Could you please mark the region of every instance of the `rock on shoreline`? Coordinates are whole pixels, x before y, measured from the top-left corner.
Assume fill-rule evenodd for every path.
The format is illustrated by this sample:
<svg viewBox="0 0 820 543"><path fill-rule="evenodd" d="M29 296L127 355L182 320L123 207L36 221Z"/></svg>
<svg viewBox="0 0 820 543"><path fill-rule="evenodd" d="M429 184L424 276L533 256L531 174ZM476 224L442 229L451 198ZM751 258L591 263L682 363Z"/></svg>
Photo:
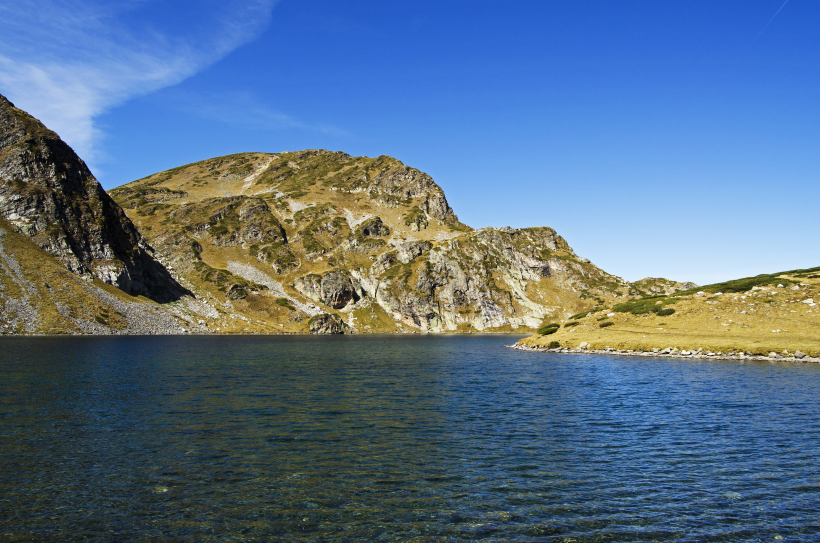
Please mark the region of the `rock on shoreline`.
<svg viewBox="0 0 820 543"><path fill-rule="evenodd" d="M618 350L614 349L594 350L586 348L552 348L532 347L520 344L515 344L507 347L518 350L530 352L545 352L575 354L597 354L627 356L658 357L688 359L710 359L756 361L776 361L810 363L820 363L820 357L811 357L797 351L794 355L786 356L776 353L771 353L767 356L759 355L748 355L744 353L734 354L728 354L697 351L682 351L672 352L667 350L649 351Z"/></svg>

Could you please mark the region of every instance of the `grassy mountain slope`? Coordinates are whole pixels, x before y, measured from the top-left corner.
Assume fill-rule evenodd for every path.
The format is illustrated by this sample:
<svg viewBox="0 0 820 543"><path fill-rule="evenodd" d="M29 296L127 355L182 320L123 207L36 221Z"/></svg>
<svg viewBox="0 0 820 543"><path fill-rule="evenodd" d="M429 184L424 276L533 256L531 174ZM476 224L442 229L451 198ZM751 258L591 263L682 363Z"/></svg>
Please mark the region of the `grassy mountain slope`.
<svg viewBox="0 0 820 543"><path fill-rule="evenodd" d="M811 356L820 357L820 267L764 275L695 288L667 295L643 298L619 304L605 304L590 311L556 322L561 325L542 328L543 333L521 340L521 344L532 347L577 347L584 341L593 349L612 348L622 350L650 351L654 349L702 350L725 353L743 351L747 353L763 354L801 351Z"/></svg>
<svg viewBox="0 0 820 543"><path fill-rule="evenodd" d="M427 175L390 157L355 157L339 152L311 150L273 154L248 153L219 157L165 171L114 189L111 193L155 249L158 257L184 286L225 314L203 319L210 330L223 331L226 314L247 317L250 331L306 331L325 327L327 320L317 324L319 314L337 315L336 331L376 332L401 331L499 331L537 328L546 316L558 318L601 303L612 303L630 296L631 285L576 256L566 241L550 228L475 230L459 222L440 187Z"/></svg>
<svg viewBox="0 0 820 543"><path fill-rule="evenodd" d="M196 311L188 310L183 303L161 305L145 297L134 297L96 278L83 278L68 270L62 261L47 253L26 235L17 232L8 221L0 218L0 334L173 334L202 331L196 321Z"/></svg>

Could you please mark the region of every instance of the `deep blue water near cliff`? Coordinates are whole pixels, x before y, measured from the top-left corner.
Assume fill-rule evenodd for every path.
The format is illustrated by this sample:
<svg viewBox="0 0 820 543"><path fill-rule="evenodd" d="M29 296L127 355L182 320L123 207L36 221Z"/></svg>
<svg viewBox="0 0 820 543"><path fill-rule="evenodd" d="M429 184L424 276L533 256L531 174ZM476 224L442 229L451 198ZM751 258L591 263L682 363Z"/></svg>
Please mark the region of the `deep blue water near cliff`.
<svg viewBox="0 0 820 543"><path fill-rule="evenodd" d="M3 338L0 342L0 541L471 541L820 541L820 366L524 353L504 348L512 337L355 336L333 337Z"/></svg>

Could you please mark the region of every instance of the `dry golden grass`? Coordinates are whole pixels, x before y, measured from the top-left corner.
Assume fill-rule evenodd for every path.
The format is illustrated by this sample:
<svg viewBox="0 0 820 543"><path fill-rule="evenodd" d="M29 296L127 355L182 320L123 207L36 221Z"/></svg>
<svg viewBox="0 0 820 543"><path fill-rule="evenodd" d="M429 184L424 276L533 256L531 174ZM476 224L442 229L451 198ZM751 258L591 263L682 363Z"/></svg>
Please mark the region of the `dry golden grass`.
<svg viewBox="0 0 820 543"><path fill-rule="evenodd" d="M676 309L673 315L660 317L653 313L638 315L619 312L608 318L612 310L603 310L579 319L581 324L569 328L563 327L556 333L542 336L536 335L522 340L521 344L544 347L557 340L564 347L576 347L583 342L589 343L592 349L602 349L608 346L617 349L649 350L656 348L676 347L689 350L701 348L715 352L742 351L763 354L799 350L812 356L820 356L820 280L802 278L800 288L774 286L758 288L742 293L728 293L715 296L694 294L680 297L676 303L664 306ZM609 321L614 325L600 329L600 323ZM803 302L809 298L817 302L814 306Z"/></svg>
<svg viewBox="0 0 820 543"><path fill-rule="evenodd" d="M56 259L44 251L27 237L14 231L9 223L0 218L0 227L4 232L1 242L6 256L18 263L23 276L28 283L24 288L5 271L0 271L0 281L4 287L3 292L6 297L25 298L30 306L36 310L38 318L37 327L30 333L57 334L74 333L79 331L73 322L59 313L57 303L68 308L70 316L91 322L99 322L116 329L123 329L127 324L123 316L107 303L95 295L91 285L69 271ZM95 280L92 285L121 300L133 302L139 300L110 285ZM18 326L17 333L25 333L24 329ZM150 300L142 299L143 302L153 304Z"/></svg>

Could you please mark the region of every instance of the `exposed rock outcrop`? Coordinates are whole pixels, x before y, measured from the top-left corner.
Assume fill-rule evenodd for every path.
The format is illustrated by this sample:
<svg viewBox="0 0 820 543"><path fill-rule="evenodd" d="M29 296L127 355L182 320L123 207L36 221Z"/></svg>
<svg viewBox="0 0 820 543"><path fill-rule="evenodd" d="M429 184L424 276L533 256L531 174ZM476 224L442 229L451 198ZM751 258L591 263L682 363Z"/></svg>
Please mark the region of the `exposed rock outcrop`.
<svg viewBox="0 0 820 543"><path fill-rule="evenodd" d="M324 303L330 307L337 309L343 308L353 299L354 293L352 282L346 274L338 271L333 271L322 276L321 285L321 298Z"/></svg>
<svg viewBox="0 0 820 543"><path fill-rule="evenodd" d="M294 286L299 292L315 301L320 302L334 309L343 309L356 295L353 284L349 276L339 271L332 271L321 277L311 274L298 279L294 282Z"/></svg>
<svg viewBox="0 0 820 543"><path fill-rule="evenodd" d="M428 251L432 248L432 243L424 241L422 242L409 242L401 244L397 249L396 256L399 261L406 264Z"/></svg>
<svg viewBox="0 0 820 543"><path fill-rule="evenodd" d="M349 328L345 322L335 314L324 314L318 315L310 319L309 324L310 332L314 334L330 334L337 335L344 334Z"/></svg>
<svg viewBox="0 0 820 543"><path fill-rule="evenodd" d="M102 188L81 159L60 138L41 123L0 95L0 215L11 223L16 231L23 233L48 252L58 258L71 271L87 279L95 277L133 295L144 295L161 302L179 299L183 294L189 294L154 257L153 249L143 238L123 211Z"/></svg>
<svg viewBox="0 0 820 543"><path fill-rule="evenodd" d="M389 227L385 225L379 217L374 217L367 220L358 226L357 230L362 237L382 237L391 235Z"/></svg>

